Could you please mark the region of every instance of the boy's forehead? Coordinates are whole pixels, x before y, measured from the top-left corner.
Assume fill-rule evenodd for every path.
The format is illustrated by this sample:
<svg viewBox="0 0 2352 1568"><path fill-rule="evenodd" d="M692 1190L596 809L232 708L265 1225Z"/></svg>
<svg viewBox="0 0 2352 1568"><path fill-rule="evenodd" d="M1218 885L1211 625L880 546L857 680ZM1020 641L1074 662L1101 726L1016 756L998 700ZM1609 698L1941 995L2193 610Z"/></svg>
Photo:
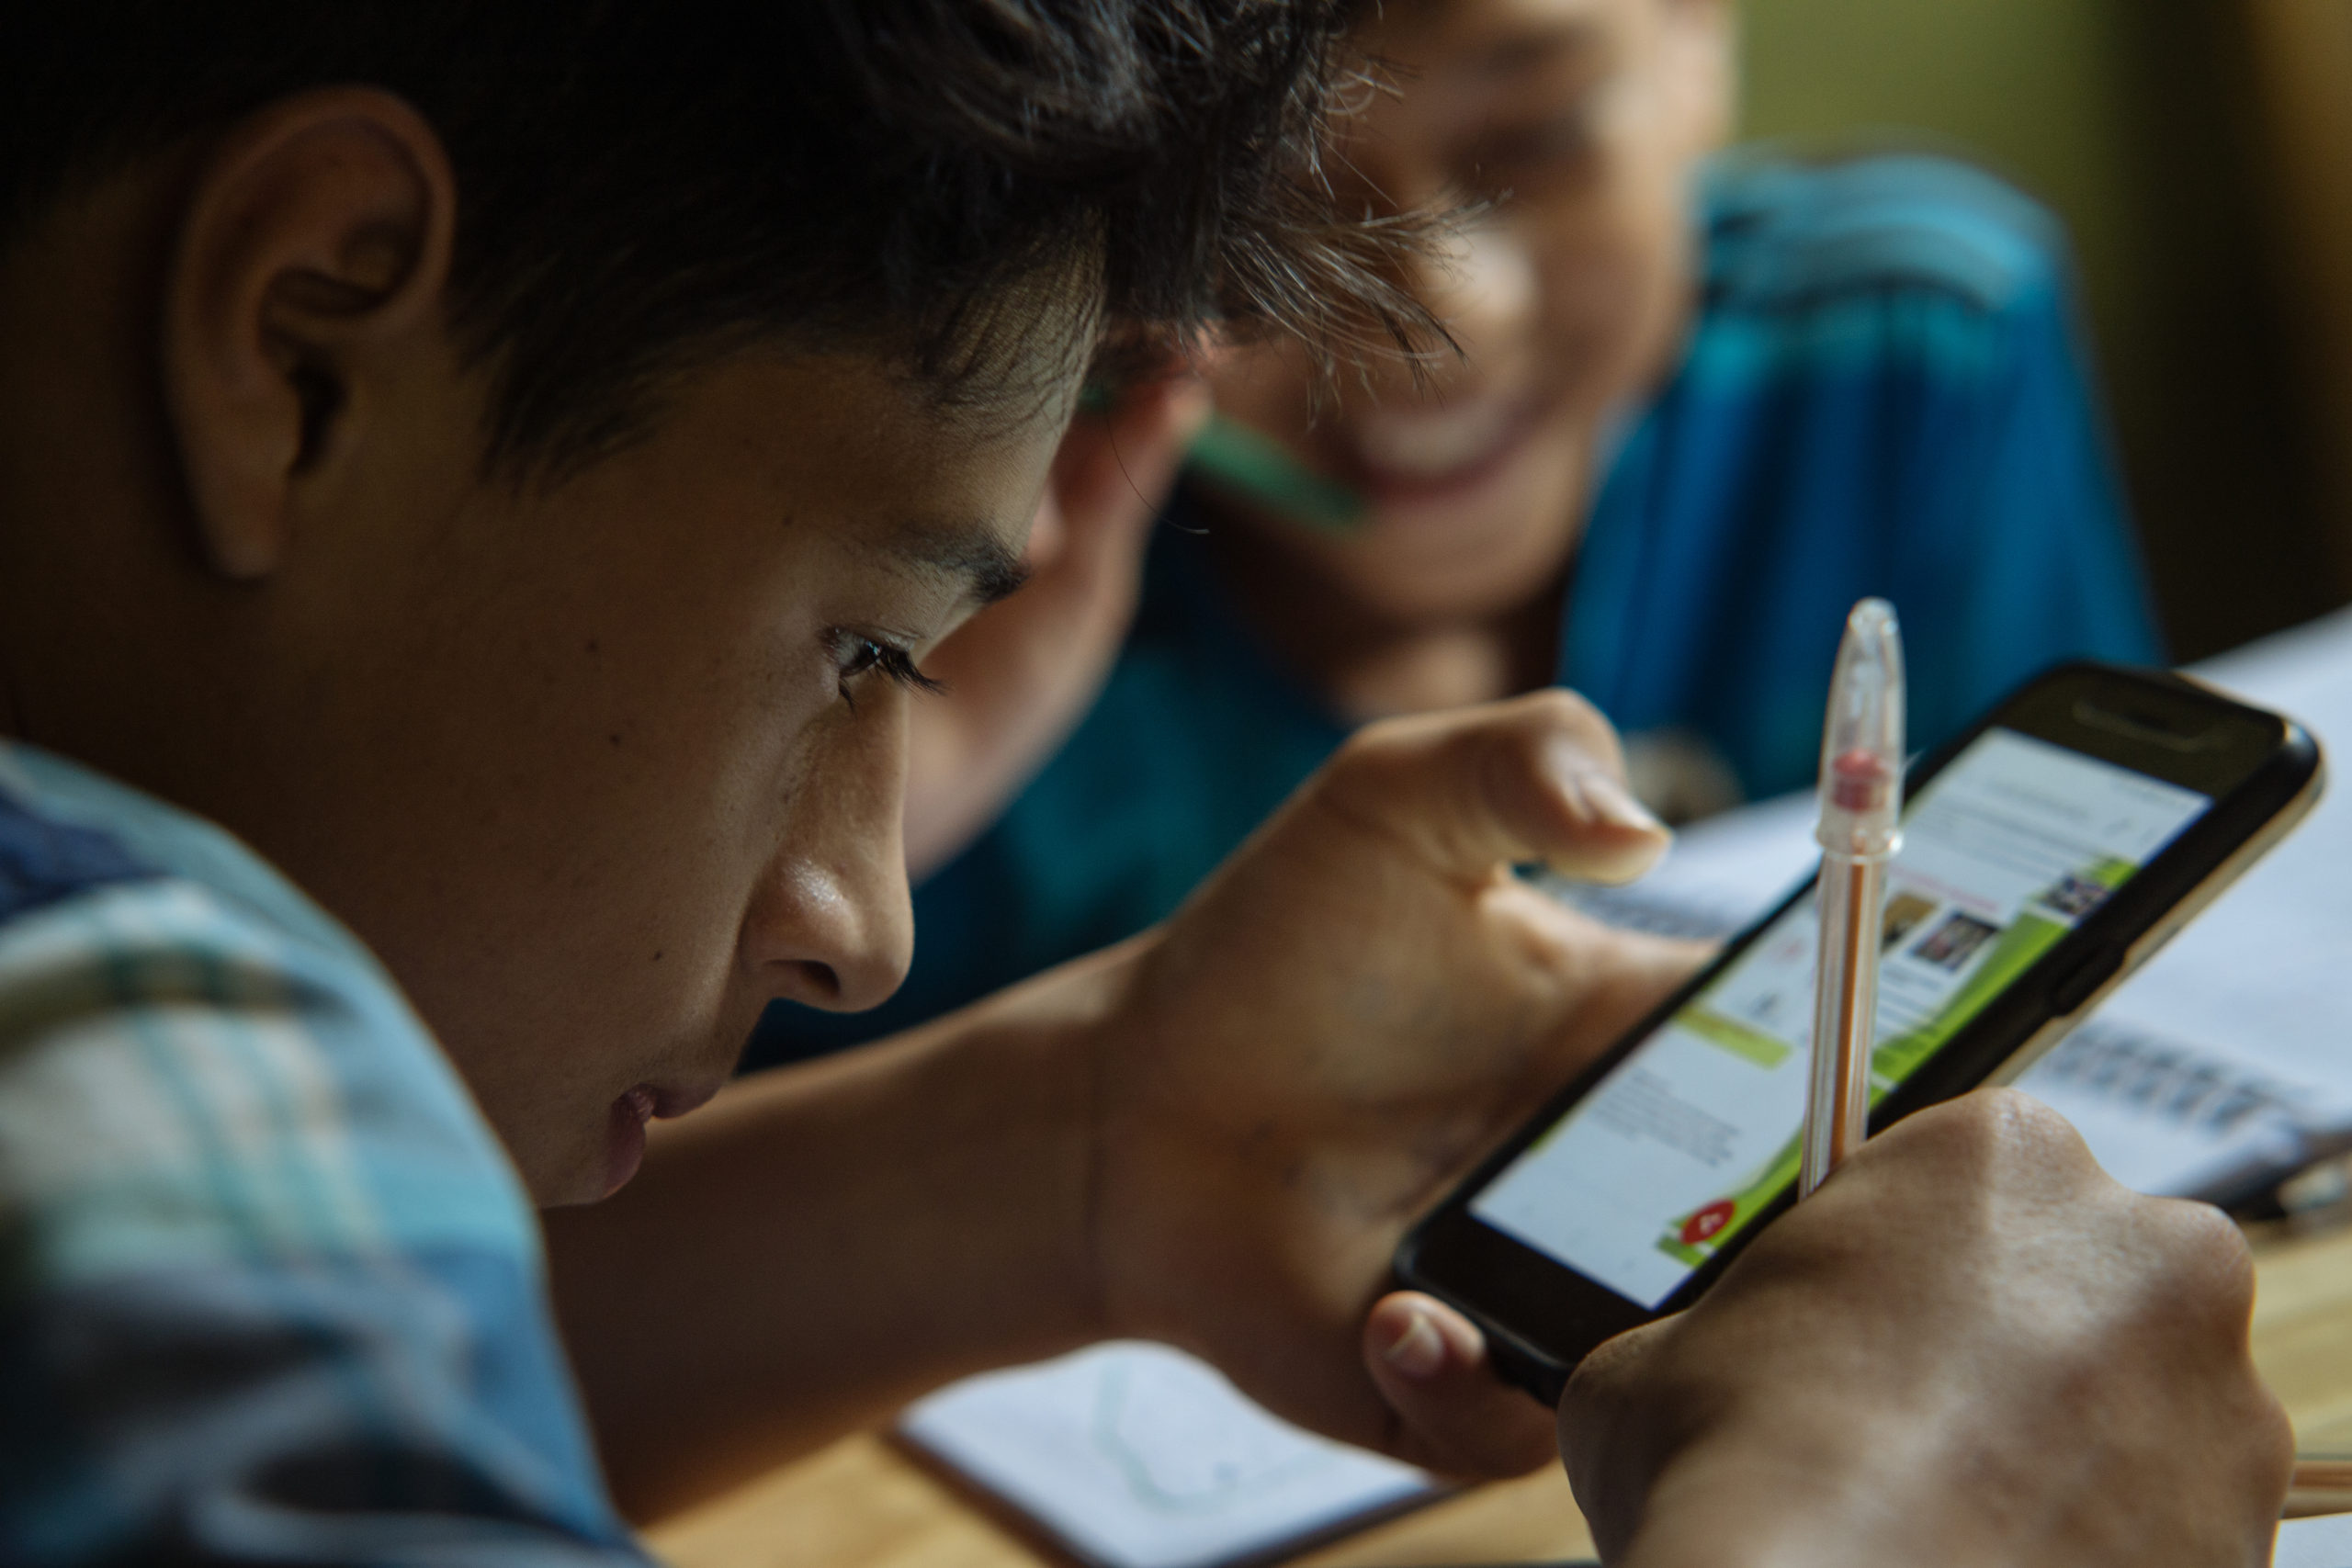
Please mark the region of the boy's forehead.
<svg viewBox="0 0 2352 1568"><path fill-rule="evenodd" d="M838 520L860 547L903 571L955 581L978 602L1000 596L1019 583L1018 561L1034 506L1067 422L1067 398L1023 397L1019 403L978 409L944 400L886 355L853 352L807 352L776 343L712 366L678 397L667 421L675 453L653 469L671 487L695 491L737 475L754 502L780 519Z"/></svg>
<svg viewBox="0 0 2352 1568"><path fill-rule="evenodd" d="M887 443L856 455L870 469L855 488L873 504L842 508L842 514L863 519L856 531L860 546L897 570L933 581L962 602L983 606L1015 591L1027 575L1022 563L1033 511L1067 421L1041 416L1019 419L989 417L978 430L955 416L920 420L899 427Z"/></svg>
<svg viewBox="0 0 2352 1568"><path fill-rule="evenodd" d="M1579 52L1600 51L1645 7L1661 0L1411 0L1385 9L1370 36L1374 54L1392 51L1421 57L1410 62L1419 67L1500 76Z"/></svg>

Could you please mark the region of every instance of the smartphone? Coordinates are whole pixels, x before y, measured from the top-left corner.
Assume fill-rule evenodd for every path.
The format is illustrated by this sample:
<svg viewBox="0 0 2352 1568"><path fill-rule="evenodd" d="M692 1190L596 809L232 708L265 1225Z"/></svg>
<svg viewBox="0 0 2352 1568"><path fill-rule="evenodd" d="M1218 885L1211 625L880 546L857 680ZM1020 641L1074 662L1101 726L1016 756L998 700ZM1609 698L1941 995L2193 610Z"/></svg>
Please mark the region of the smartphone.
<svg viewBox="0 0 2352 1568"><path fill-rule="evenodd" d="M1902 847L1888 870L1871 1069L1873 1132L1928 1105L2019 1073L2297 823L2319 795L2323 767L2315 742L2294 723L2173 675L2078 662L2038 677L1958 739L1910 769ZM1400 1281L1452 1303L1482 1325L1501 1374L1555 1404L1574 1365L1609 1337L1692 1303L1749 1239L1792 1202L1806 1094L1817 926L1809 880L1557 1095L1406 1236L1395 1262Z"/></svg>

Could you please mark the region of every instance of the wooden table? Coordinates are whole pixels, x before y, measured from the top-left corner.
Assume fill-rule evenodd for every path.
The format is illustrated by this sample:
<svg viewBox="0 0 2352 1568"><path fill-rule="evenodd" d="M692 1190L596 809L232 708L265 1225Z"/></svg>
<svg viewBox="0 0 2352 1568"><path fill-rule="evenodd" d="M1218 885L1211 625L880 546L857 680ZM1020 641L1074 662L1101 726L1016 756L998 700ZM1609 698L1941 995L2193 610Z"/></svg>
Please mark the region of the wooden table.
<svg viewBox="0 0 2352 1568"><path fill-rule="evenodd" d="M678 1568L1064 1568L1065 1561L933 1476L880 1437L851 1438L649 1532L652 1549ZM2259 1285L2253 1336L2256 1362L2289 1408L2303 1450L2352 1454L2352 1229L2309 1238L2267 1241L2257 1247ZM1518 1482L1477 1488L1296 1558L1297 1568L1419 1568L1422 1565L1554 1560L1589 1554L1591 1543L1564 1479L1555 1469Z"/></svg>

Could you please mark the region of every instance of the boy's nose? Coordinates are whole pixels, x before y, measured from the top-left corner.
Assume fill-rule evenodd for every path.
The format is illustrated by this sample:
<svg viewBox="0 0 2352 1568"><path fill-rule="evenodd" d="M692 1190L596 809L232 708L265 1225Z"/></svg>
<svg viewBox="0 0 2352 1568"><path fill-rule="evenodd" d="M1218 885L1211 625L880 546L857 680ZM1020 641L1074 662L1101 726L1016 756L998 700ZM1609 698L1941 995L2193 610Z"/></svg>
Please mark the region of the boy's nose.
<svg viewBox="0 0 2352 1568"><path fill-rule="evenodd" d="M746 938L749 957L770 996L830 1010L859 1011L879 1005L896 991L908 974L912 953L912 919L904 873L885 876L803 863L776 868Z"/></svg>
<svg viewBox="0 0 2352 1568"><path fill-rule="evenodd" d="M903 852L903 749L874 748L862 759L837 758L796 795L785 840L765 872L741 931L742 959L770 995L830 1010L856 1011L880 1005L902 984L912 960L913 923Z"/></svg>

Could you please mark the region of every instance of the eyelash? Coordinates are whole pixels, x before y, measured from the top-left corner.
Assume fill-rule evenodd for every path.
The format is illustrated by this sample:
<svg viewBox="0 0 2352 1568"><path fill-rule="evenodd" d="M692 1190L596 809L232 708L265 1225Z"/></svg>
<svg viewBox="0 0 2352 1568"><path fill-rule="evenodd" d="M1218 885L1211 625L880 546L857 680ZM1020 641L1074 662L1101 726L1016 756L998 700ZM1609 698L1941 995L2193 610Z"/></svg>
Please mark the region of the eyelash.
<svg viewBox="0 0 2352 1568"><path fill-rule="evenodd" d="M867 672L877 671L893 683L903 688L934 694L944 691L944 683L923 674L905 650L858 633L836 633L837 684L842 700L854 712L852 683Z"/></svg>

